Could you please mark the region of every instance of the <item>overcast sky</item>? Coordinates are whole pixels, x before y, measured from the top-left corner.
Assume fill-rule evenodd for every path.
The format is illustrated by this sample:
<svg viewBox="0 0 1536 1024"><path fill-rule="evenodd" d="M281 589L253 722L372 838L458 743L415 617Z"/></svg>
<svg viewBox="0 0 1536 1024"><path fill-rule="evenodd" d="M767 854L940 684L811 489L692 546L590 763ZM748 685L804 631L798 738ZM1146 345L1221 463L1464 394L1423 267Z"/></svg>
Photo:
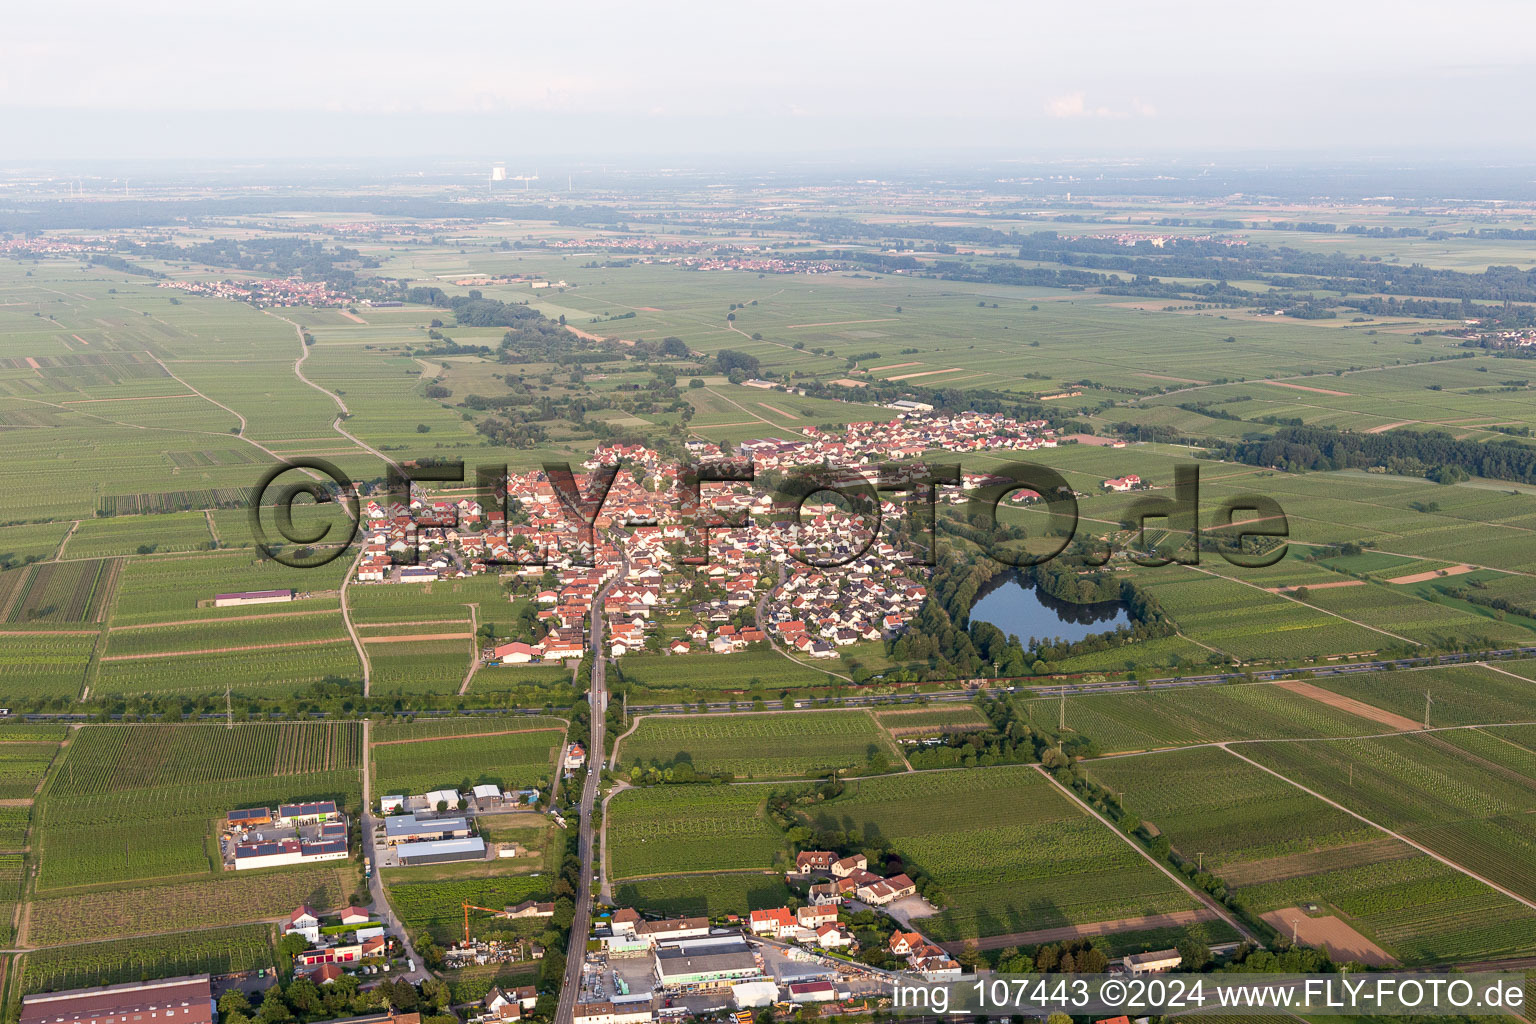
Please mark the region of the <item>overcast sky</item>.
<svg viewBox="0 0 1536 1024"><path fill-rule="evenodd" d="M1339 0L1050 3L967 0L618 2L397 4L327 0L232 5L151 0L130 4L52 2L10 5L0 39L0 163L94 157L425 158L570 156L607 161L798 156L929 156L967 152L1033 157L1266 151L1317 154L1531 155L1528 109L1536 4L1522 0Z"/></svg>

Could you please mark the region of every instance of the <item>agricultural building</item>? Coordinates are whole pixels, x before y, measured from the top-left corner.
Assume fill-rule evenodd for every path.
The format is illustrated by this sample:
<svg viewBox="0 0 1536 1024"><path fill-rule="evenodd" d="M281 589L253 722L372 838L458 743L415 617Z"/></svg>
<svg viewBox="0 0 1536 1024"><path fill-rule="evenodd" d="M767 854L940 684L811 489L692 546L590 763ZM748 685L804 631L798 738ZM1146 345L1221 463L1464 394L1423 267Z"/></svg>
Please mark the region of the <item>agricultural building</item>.
<svg viewBox="0 0 1536 1024"><path fill-rule="evenodd" d="M272 823L272 811L267 808L249 808L229 811L227 817L227 823L229 827L249 828L261 825L268 825Z"/></svg>
<svg viewBox="0 0 1536 1024"><path fill-rule="evenodd" d="M293 600L293 590L268 590L266 591L236 592L215 595L214 607L224 607L289 602Z"/></svg>
<svg viewBox="0 0 1536 1024"><path fill-rule="evenodd" d="M274 823L283 827L309 823L330 821L338 816L338 810L334 801L320 801L309 803L280 805Z"/></svg>

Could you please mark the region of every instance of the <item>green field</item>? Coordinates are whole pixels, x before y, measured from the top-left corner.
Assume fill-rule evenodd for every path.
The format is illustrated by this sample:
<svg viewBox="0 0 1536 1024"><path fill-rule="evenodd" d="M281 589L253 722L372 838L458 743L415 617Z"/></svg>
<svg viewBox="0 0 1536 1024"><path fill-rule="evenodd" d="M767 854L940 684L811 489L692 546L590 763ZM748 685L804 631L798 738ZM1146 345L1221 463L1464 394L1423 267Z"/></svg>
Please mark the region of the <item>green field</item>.
<svg viewBox="0 0 1536 1024"><path fill-rule="evenodd" d="M806 688L827 686L838 681L824 673L759 646L758 648L725 655L696 653L681 657L656 655L630 655L621 660L615 681L632 688L632 699L663 702L688 699L695 694L705 694L716 700L734 696L749 700L758 697L772 698L780 694ZM836 661L826 664L833 671L843 671Z"/></svg>
<svg viewBox="0 0 1536 1024"><path fill-rule="evenodd" d="M785 905L791 895L780 873L775 872L763 873L740 872L715 875L652 878L620 883L615 886L615 897L620 905L664 916L721 916L731 913L743 915L753 909L766 909Z"/></svg>
<svg viewBox="0 0 1536 1024"><path fill-rule="evenodd" d="M371 754L375 776L376 793L414 795L442 788L459 788L465 779L472 786L491 782L505 789L540 788L553 779L555 757L562 747L565 723L556 720L513 718L502 720L461 720L418 722L410 725L375 727Z"/></svg>
<svg viewBox="0 0 1536 1024"><path fill-rule="evenodd" d="M549 896L549 879L526 876L396 882L389 873L385 877L388 899L411 935L429 934L440 943L445 944L463 936L463 902L494 908L509 906L531 899L543 899ZM485 915L477 912L471 923L474 934L485 934L489 926ZM524 926L521 922L502 923L499 927L516 930Z"/></svg>
<svg viewBox="0 0 1536 1024"><path fill-rule="evenodd" d="M1466 730L1309 744L1296 751L1288 743L1244 745L1243 753L1388 828L1392 828L1461 865L1529 899L1536 898L1536 871L1531 851L1536 850L1536 828L1529 819L1536 810L1536 726Z"/></svg>
<svg viewBox="0 0 1536 1024"><path fill-rule="evenodd" d="M28 952L17 958L16 965L21 975L18 990L22 994L133 982L145 979L202 973L223 974L275 966L271 925L248 925L200 932L196 934L118 940Z"/></svg>
<svg viewBox="0 0 1536 1024"><path fill-rule="evenodd" d="M360 801L361 727L353 722L278 725L248 724L229 729L216 725L160 725L88 726L78 730L43 790L35 820L39 891L216 873L214 824L231 809L310 799L334 798L354 814ZM153 817L155 828L144 828L146 816Z"/></svg>
<svg viewBox="0 0 1536 1024"><path fill-rule="evenodd" d="M687 761L700 774L723 772L746 778L802 777L844 768L867 769L873 765L883 770L900 757L870 714L862 711L820 711L710 716L652 716L642 719L636 731L624 740L619 751L619 766L668 766Z"/></svg>
<svg viewBox="0 0 1536 1024"><path fill-rule="evenodd" d="M769 790L757 785L701 786L662 786L621 792L610 800L607 812L607 838L612 877L617 880L659 875L770 868L785 845L784 837L763 813Z"/></svg>
<svg viewBox="0 0 1536 1024"><path fill-rule="evenodd" d="M942 940L1011 933L1195 908L1194 901L1107 827L1065 797L1034 769L1011 767L929 772L851 781L846 794L805 815L816 830L859 834L866 841L886 842L907 864L933 877L932 897L942 912L921 922L925 934Z"/></svg>
<svg viewBox="0 0 1536 1024"><path fill-rule="evenodd" d="M1291 785L1220 750L1209 748L1091 762L1089 776L1119 794L1126 810L1157 829L1185 861L1197 861L1233 889L1244 906L1257 913L1314 902L1334 908L1351 925L1406 962L1434 961L1446 957L1496 956L1529 944L1536 935L1536 913ZM1295 752L1297 762L1311 762L1332 743L1257 745L1266 751ZM1362 772L1356 772L1356 785L1367 785ZM1340 741L1340 747L1374 741ZM1256 744L1240 748L1250 754Z"/></svg>
<svg viewBox="0 0 1536 1024"><path fill-rule="evenodd" d="M1069 696L1065 701L1067 729L1088 738L1097 752L1108 753L1236 739L1364 735L1380 731L1380 725L1269 684L1246 684L1148 692ZM1055 732L1061 719L1061 701L1051 697L1020 702L1031 722Z"/></svg>

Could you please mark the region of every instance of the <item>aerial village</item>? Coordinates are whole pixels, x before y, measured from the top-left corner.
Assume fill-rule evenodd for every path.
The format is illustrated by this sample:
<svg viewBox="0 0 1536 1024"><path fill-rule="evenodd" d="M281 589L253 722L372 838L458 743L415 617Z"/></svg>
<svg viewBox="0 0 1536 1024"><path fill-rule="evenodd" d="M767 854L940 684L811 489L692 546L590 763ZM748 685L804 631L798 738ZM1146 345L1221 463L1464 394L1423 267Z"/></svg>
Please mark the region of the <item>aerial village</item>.
<svg viewBox="0 0 1536 1024"><path fill-rule="evenodd" d="M609 657L644 651L673 656L707 652L725 655L764 643L811 659L836 659L840 647L892 637L905 629L926 598L925 569L857 515L829 501L810 501L796 514L750 483L701 483L698 496L712 525L700 530L701 515L667 459L641 444L600 446L583 465L590 475L608 466L618 470L590 530L542 471L508 476L506 511L478 498L436 499L413 494L409 503L372 500L365 504L364 548L355 575L360 584L407 585L488 573L510 574L537 607L536 632L487 647L483 659L503 665L558 663L583 655L584 628L599 593L608 587L602 610L609 624ZM1047 422L971 412L950 417L909 409L887 423L854 423L839 433L807 426L799 438L750 439L729 452L709 442L689 442L690 457L699 464L749 460L756 473L778 473L835 466L842 482L861 485L878 466L914 461L926 452L1031 451L1061 443ZM881 492L879 521L888 528L907 512L902 493ZM998 479L969 472L940 500L961 503L968 491ZM593 495L593 478L576 478L581 495ZM1032 497L1018 491L1008 499L1017 502Z"/></svg>

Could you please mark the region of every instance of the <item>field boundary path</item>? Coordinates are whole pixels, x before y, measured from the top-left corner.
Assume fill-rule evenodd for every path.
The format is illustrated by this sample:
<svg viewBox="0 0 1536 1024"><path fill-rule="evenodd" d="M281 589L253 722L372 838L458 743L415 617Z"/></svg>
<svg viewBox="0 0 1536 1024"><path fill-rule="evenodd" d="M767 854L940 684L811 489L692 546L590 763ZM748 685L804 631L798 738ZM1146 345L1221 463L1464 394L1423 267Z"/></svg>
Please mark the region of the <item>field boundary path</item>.
<svg viewBox="0 0 1536 1024"><path fill-rule="evenodd" d="M1526 898L1446 857L1398 832L1376 822L1269 767L1232 749L1228 743L1217 743L1227 752L1323 802L1433 858L1443 864L1483 884L1531 909L1536 910L1536 901Z"/></svg>
<svg viewBox="0 0 1536 1024"><path fill-rule="evenodd" d="M1077 806L1098 820L1115 835L1133 849L1144 859L1171 880L1181 889L1248 940L1262 950L1265 946L1258 936L1233 916L1210 896L1193 888L1123 831L1116 826L1040 765L1036 764L1033 768Z"/></svg>
<svg viewBox="0 0 1536 1024"><path fill-rule="evenodd" d="M478 627L477 614L478 603L467 603L470 614L470 631L468 635L471 642L471 656L469 665L461 685L458 691L459 696L467 693L480 664L480 650L476 639Z"/></svg>

